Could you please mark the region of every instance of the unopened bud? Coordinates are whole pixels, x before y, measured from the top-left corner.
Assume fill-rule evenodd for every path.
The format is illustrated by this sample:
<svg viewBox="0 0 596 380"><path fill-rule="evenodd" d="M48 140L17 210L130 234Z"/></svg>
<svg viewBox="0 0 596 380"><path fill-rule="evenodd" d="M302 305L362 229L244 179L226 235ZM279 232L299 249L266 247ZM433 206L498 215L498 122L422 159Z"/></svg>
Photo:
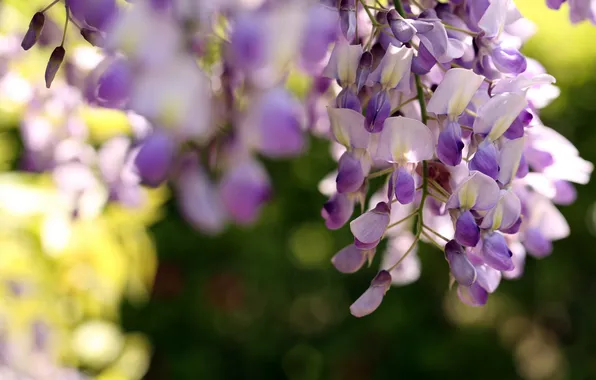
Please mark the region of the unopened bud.
<svg viewBox="0 0 596 380"><path fill-rule="evenodd" d="M37 11L34 15L30 22L29 27L22 41L21 46L24 50L29 50L37 41L41 33L44 26L45 21L45 17L43 13Z"/></svg>
<svg viewBox="0 0 596 380"><path fill-rule="evenodd" d="M100 32L91 30L86 28L82 28L80 32L81 36L88 42L92 45L96 47L103 47L105 40L103 36Z"/></svg>
<svg viewBox="0 0 596 380"><path fill-rule="evenodd" d="M46 87L50 88L55 76L61 65L64 59L65 55L65 50L63 46L59 46L54 49L51 55L47 65L45 73L45 77Z"/></svg>

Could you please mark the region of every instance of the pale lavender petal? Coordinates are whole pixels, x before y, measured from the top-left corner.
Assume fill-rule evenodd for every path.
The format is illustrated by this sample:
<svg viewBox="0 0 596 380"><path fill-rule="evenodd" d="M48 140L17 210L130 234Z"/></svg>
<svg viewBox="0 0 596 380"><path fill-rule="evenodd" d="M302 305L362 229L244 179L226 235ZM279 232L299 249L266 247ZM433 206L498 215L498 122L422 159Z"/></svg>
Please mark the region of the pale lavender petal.
<svg viewBox="0 0 596 380"><path fill-rule="evenodd" d="M378 273L371 283L371 285L350 307L350 313L356 317L362 317L370 314L378 308L382 302L384 296L391 284L391 276L388 272L383 270Z"/></svg>
<svg viewBox="0 0 596 380"><path fill-rule="evenodd" d="M374 250L374 248L376 248L380 242L380 240L375 241L371 243L364 243L358 240L359 239L354 239L354 246L362 250Z"/></svg>
<svg viewBox="0 0 596 380"><path fill-rule="evenodd" d="M219 186L222 202L228 214L239 224L249 224L254 222L257 218L263 204L270 199L271 193L271 187L267 173L261 164L255 160L250 160L236 165L225 173Z"/></svg>
<svg viewBox="0 0 596 380"><path fill-rule="evenodd" d="M577 193L574 186L569 182L561 180L558 180L554 182L556 192L555 196L552 201L560 205L569 205L576 201Z"/></svg>
<svg viewBox="0 0 596 380"><path fill-rule="evenodd" d="M484 135L488 135L488 138L493 141L499 138L510 126L520 113L528 105L525 96L515 93L503 93L495 96L491 98L483 105L479 108L477 117L473 126L474 133Z"/></svg>
<svg viewBox="0 0 596 380"><path fill-rule="evenodd" d="M404 204L408 204L413 202L415 194L415 183L414 179L410 173L404 168L400 167L395 174L395 185L394 192L397 199L399 203Z"/></svg>
<svg viewBox="0 0 596 380"><path fill-rule="evenodd" d="M515 177L520 167L520 162L522 158L522 154L524 149L524 138L520 138L513 140L503 140L500 151L499 162L499 174L498 181L503 185L508 185Z"/></svg>
<svg viewBox="0 0 596 380"><path fill-rule="evenodd" d="M350 109L340 108L334 108L328 107L328 111L332 132L337 142L338 142L347 148L356 148L367 149L369 142L370 134L364 127L365 120L364 116L360 113Z"/></svg>
<svg viewBox="0 0 596 380"><path fill-rule="evenodd" d="M496 232L492 232L483 237L482 255L485 263L495 269L502 271L514 270L514 266L511 258L512 254L507 245L507 243L501 234Z"/></svg>
<svg viewBox="0 0 596 380"><path fill-rule="evenodd" d="M397 47L390 44L379 64L373 72L368 77L367 85L371 86L376 83L381 84L381 88L386 89L391 89L397 87L398 83L409 73L413 56L413 49L405 46Z"/></svg>
<svg viewBox="0 0 596 380"><path fill-rule="evenodd" d="M515 234L518 232L519 232L523 220L520 216L511 226L505 229L500 229L500 231L506 234Z"/></svg>
<svg viewBox="0 0 596 380"><path fill-rule="evenodd" d="M350 229L355 238L364 243L372 243L380 240L389 224L390 218L390 210L387 204L380 201L374 209L363 214L350 223Z"/></svg>
<svg viewBox="0 0 596 380"><path fill-rule="evenodd" d="M487 210L493 207L499 199L500 191L499 187L494 180L484 174L474 170L469 177L464 180L452 194L447 203L447 208L451 209L456 208L475 210Z"/></svg>
<svg viewBox="0 0 596 380"><path fill-rule="evenodd" d="M513 255L512 258L515 267L512 271L502 272L502 276L507 279L515 279L519 278L523 275L525 263L526 254L525 250L523 246L520 242L513 242L510 246Z"/></svg>
<svg viewBox="0 0 596 380"><path fill-rule="evenodd" d="M443 114L456 117L462 114L483 81L483 77L474 73L472 70L457 68L452 68L445 74L444 78L434 92L432 97L427 106L427 110L438 115Z"/></svg>
<svg viewBox="0 0 596 380"><path fill-rule="evenodd" d="M335 45L328 64L323 72L323 76L334 79L337 79L340 85L345 88L355 83L356 79L356 74L361 55L363 54L363 50L362 45L350 45L344 41L338 41Z"/></svg>
<svg viewBox="0 0 596 380"><path fill-rule="evenodd" d="M434 141L430 129L424 124L417 120L399 116L387 118L385 122L384 128L380 135L375 158L379 160L383 160L387 162L404 163L408 162L415 163L433 158L434 149Z"/></svg>
<svg viewBox="0 0 596 380"><path fill-rule="evenodd" d="M539 229L535 228L528 228L524 233L522 242L528 253L533 256L540 258L545 257L551 254L553 249L552 242L543 235Z"/></svg>
<svg viewBox="0 0 596 380"><path fill-rule="evenodd" d="M463 286L458 286L457 293L461 301L470 306L476 307L485 305L488 299L488 292L484 289L476 282L469 287Z"/></svg>
<svg viewBox="0 0 596 380"><path fill-rule="evenodd" d="M247 12L236 19L230 37L230 58L234 66L239 69L246 70L255 70L265 65L267 61L267 32L266 23L260 15Z"/></svg>
<svg viewBox="0 0 596 380"><path fill-rule="evenodd" d="M511 74L518 74L522 73L526 70L527 66L526 58L516 49L510 48L505 48L497 47L491 51L491 55L494 64L498 70L504 73Z"/></svg>
<svg viewBox="0 0 596 380"><path fill-rule="evenodd" d="M359 249L353 244L352 244L345 247L335 254L331 260L333 265L339 272L348 274L357 272L364 264L367 258L367 251Z"/></svg>
<svg viewBox="0 0 596 380"><path fill-rule="evenodd" d="M302 152L305 147L305 140L302 129L301 112L301 104L284 89L279 88L270 91L265 95L259 106L260 118L260 122L258 126L260 137L258 145L260 152L271 157L281 157L294 156Z"/></svg>
<svg viewBox="0 0 596 380"><path fill-rule="evenodd" d="M501 272L486 265L481 265L476 267L477 279L477 283L489 293L493 293L499 285L502 277Z"/></svg>
<svg viewBox="0 0 596 380"><path fill-rule="evenodd" d="M181 168L181 172L176 182L176 188L178 196L178 206L182 215L192 226L205 233L217 233L222 231L225 225L226 217L223 204L214 184L212 184L204 171L192 157L189 157Z"/></svg>
<svg viewBox="0 0 596 380"><path fill-rule="evenodd" d="M469 260L462 246L454 240L450 240L445 246L445 256L449 264L452 275L460 285L469 286L473 284L476 279L476 270Z"/></svg>
<svg viewBox="0 0 596 380"><path fill-rule="evenodd" d="M479 28L484 31L486 37L491 38L499 36L503 29L506 23L509 4L510 0L492 0L478 23Z"/></svg>
<svg viewBox="0 0 596 380"><path fill-rule="evenodd" d="M312 63L317 63L325 58L330 43L337 39L337 32L338 14L337 10L320 4L315 4L309 11L308 19L301 49L302 58Z"/></svg>
<svg viewBox="0 0 596 380"><path fill-rule="evenodd" d="M340 24L341 30L344 36L349 43L355 40L356 34L357 22L356 9L356 5L355 0L340 0L339 9Z"/></svg>
<svg viewBox="0 0 596 380"><path fill-rule="evenodd" d="M477 224L474 217L471 212L468 210L462 213L458 218L456 222L455 229L455 240L460 244L469 247L475 247L480 239L480 228Z"/></svg>
<svg viewBox="0 0 596 380"><path fill-rule="evenodd" d="M480 226L481 228L494 230L498 229L503 230L507 230L517 222L521 214L521 203L517 195L513 191L507 190L501 190L499 199L497 203L485 216Z"/></svg>

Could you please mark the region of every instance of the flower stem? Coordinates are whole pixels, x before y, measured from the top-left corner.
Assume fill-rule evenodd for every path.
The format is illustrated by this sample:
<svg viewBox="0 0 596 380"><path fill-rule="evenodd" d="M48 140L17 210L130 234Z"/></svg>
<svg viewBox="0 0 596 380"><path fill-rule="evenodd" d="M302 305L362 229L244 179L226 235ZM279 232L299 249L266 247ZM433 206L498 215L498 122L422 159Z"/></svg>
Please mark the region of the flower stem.
<svg viewBox="0 0 596 380"><path fill-rule="evenodd" d="M413 215L417 215L416 232L414 240L412 244L400 259L387 270L390 272L398 266L416 246L424 230L423 212L425 201L428 195L428 165L427 161L422 161L422 184L421 188L422 192L421 198L419 206L413 214ZM415 80L417 92L417 99L418 99L421 111L421 118L423 123L426 124L428 120L428 116L427 113L423 87L419 76L415 74ZM400 14L403 12L403 8L399 0L394 0L396 8Z"/></svg>
<svg viewBox="0 0 596 380"><path fill-rule="evenodd" d="M365 0L360 0L360 4L361 3L373 25L374 26L379 26L379 24L376 20L375 18L370 11L369 7L365 2Z"/></svg>
<svg viewBox="0 0 596 380"><path fill-rule="evenodd" d="M405 217L396 222L393 223L388 226L386 230L387 230L400 224L406 221L412 217L418 214L418 210L415 210L415 211L411 213Z"/></svg>
<svg viewBox="0 0 596 380"><path fill-rule="evenodd" d="M396 169L392 167L385 169L375 172L372 173L367 176L367 179L371 179L379 177L392 172Z"/></svg>
<svg viewBox="0 0 596 380"><path fill-rule="evenodd" d="M393 0L395 8L400 15L405 18L406 17L406 13L401 2L401 0Z"/></svg>
<svg viewBox="0 0 596 380"><path fill-rule="evenodd" d="M423 225L424 228L435 235L436 236L440 238L446 242L449 242L450 240L433 229L426 225Z"/></svg>
<svg viewBox="0 0 596 380"><path fill-rule="evenodd" d="M464 33L469 35L475 37L479 34L468 30L459 28L451 25L450 24L442 23L446 30L447 29L455 31Z"/></svg>

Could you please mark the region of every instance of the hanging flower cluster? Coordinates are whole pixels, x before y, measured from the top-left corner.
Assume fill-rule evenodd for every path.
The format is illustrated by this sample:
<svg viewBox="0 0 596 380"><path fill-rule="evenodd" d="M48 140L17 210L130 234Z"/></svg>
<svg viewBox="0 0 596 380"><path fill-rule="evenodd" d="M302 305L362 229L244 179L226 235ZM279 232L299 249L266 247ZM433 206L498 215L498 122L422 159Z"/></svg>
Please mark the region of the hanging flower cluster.
<svg viewBox="0 0 596 380"><path fill-rule="evenodd" d="M391 284L406 284L421 274L415 250L420 240L437 245L443 251L461 300L472 305L484 305L503 277L514 278L521 275L526 254L542 258L552 251L552 242L568 235L570 229L554 204L570 204L576 199L573 183L587 183L593 166L580 158L572 143L540 122L538 111L558 95L553 79L539 63L519 53L522 44L532 33L532 24L523 18L511 0L393 1L341 0L302 1L296 0L144 0L119 9L114 0L64 0L66 24L61 44L52 53L45 73L46 87L50 86L67 53L63 47L69 20L88 42L103 49L104 59L76 85L90 105L121 110L147 121L148 128L105 154L105 159L118 161L118 170L102 171L112 201L132 199L140 185L156 187L170 180L182 213L195 228L207 233L219 233L228 222L247 224L255 221L272 192L267 172L257 157L284 158L304 153L306 146L305 131L330 138L338 157L338 171L332 174L332 186L322 186L330 198L321 211L328 229L338 229L348 223L355 240L335 255L332 262L340 272L353 273L372 260L380 241L388 239L381 270L372 281L369 289L351 306L352 315L363 316L377 309ZM303 102L285 88L289 73L300 72L313 82ZM21 45L28 50L41 38L45 9L35 14ZM386 185L370 198L370 210L352 220L354 206L366 204L371 178L386 177ZM570 1L573 22L592 18L587 1ZM550 1L548 6L557 7L562 3Z"/></svg>
<svg viewBox="0 0 596 380"><path fill-rule="evenodd" d="M572 204L576 195L572 182L586 184L592 171L592 164L582 160L571 143L541 122L538 113L557 93L553 78L535 61L525 57L519 50L531 27L510 0L486 1L416 2L368 5L364 2L342 1L339 8L342 37L335 45L324 75L337 81L336 102L328 108L331 130L339 152L338 169L322 188L331 196L321 211L327 226L334 230L348 223L355 241L333 256L333 264L342 273L353 273L372 260L382 239L388 240L379 272L361 297L352 304L351 313L359 318L377 309L390 285L411 283L420 276L420 262L416 255L416 247L421 240L442 248L460 299L467 304L477 306L485 304L489 294L495 291L502 277L515 278L522 274L526 254L543 258L551 253L553 241L566 237L569 232L568 224L553 204ZM351 220L355 204L365 202L370 179L386 175L386 185L371 197L370 210Z"/></svg>

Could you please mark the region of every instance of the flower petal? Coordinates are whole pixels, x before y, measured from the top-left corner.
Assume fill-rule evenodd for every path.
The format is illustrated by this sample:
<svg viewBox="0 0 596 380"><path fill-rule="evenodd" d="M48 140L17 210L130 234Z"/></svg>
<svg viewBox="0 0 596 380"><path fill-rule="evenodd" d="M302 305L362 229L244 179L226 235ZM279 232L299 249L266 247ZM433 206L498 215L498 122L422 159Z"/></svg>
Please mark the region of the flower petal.
<svg viewBox="0 0 596 380"><path fill-rule="evenodd" d="M429 128L424 124L417 120L400 116L386 119L383 130L380 135L379 142L376 153L376 158L380 160L384 160L388 162L403 163L409 162L414 163L433 158L434 144L432 134Z"/></svg>
<svg viewBox="0 0 596 380"><path fill-rule="evenodd" d="M452 117L456 117L462 114L476 92L482 83L484 78L476 74L471 70L459 68L451 68L445 75L442 81L434 92L432 97L427 106L427 110L438 115L443 114L449 115Z"/></svg>
<svg viewBox="0 0 596 380"><path fill-rule="evenodd" d="M379 202L373 210L366 212L354 220L350 224L350 229L356 239L366 244L375 242L381 239L390 221L390 210L387 204L383 202Z"/></svg>
<svg viewBox="0 0 596 380"><path fill-rule="evenodd" d="M337 141L338 142L347 148L359 148L366 149L368 146L370 138L370 133L364 128L365 120L364 116L362 114L350 109L344 109L327 107L331 125L331 129L334 136Z"/></svg>
<svg viewBox="0 0 596 380"><path fill-rule="evenodd" d="M391 284L391 276L388 272L383 270L378 273L372 281L370 286L350 307L350 313L356 317L362 317L370 314L377 309L380 305L386 292L389 288Z"/></svg>

